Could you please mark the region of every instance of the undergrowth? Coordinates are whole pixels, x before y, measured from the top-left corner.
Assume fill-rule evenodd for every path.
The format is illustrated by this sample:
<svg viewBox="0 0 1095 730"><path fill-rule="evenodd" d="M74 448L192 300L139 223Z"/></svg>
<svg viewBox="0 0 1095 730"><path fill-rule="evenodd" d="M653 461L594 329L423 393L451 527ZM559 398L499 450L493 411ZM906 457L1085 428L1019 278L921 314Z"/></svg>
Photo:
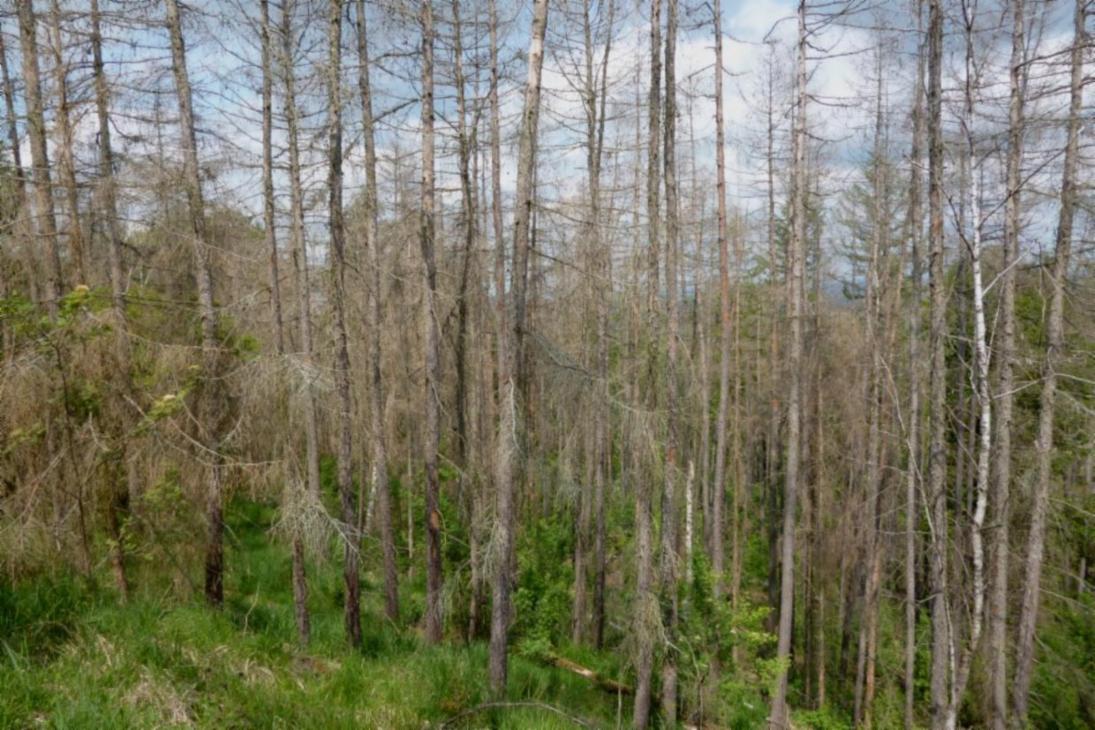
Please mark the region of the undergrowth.
<svg viewBox="0 0 1095 730"><path fill-rule="evenodd" d="M476 709L489 701L486 645L452 640L441 646L426 646L412 628L397 628L382 618L378 583L366 575L362 648L353 651L345 643L342 625L340 569L336 560L310 565L309 581L314 639L305 651L296 645L290 591L288 551L266 535L275 512L264 505L240 501L231 507L226 603L220 612L205 607L198 598L180 601L165 568L144 564L137 572L139 589L126 606L105 586L108 582L105 573L92 583L79 578L42 576L12 584L0 581L0 728L183 727L236 728L417 728L438 726L455 718L454 727L537 728L574 727L572 720L536 704L550 705L597 726L611 727L629 720L617 716L617 699L571 673L521 655L512 656L507 708Z"/></svg>

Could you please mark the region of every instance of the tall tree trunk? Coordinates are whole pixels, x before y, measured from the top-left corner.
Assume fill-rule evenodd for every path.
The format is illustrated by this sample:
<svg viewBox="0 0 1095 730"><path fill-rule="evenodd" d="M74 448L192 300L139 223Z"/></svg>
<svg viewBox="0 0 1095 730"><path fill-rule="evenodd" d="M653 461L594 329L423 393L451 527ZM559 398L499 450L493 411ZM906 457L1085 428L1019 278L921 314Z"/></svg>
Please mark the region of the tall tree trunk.
<svg viewBox="0 0 1095 730"><path fill-rule="evenodd" d="M712 486L713 494L711 506L711 564L714 577L713 589L716 598L722 595L724 564L723 529L723 510L726 475L727 423L730 395L731 316L729 270L729 246L727 230L726 175L723 78L723 43L721 21L721 0L714 0L713 19L715 42L715 87L717 236L719 253L720 333L719 399L716 420L715 466ZM735 603L737 596L731 596Z"/></svg>
<svg viewBox="0 0 1095 730"><path fill-rule="evenodd" d="M332 274L334 293L334 319L336 341L335 366L335 387L339 410L337 458L337 478L344 535L344 623L348 639L352 646L359 646L361 641L359 556L361 540L357 524L353 480L353 462L352 439L353 417L345 297L346 262L343 202L342 101L341 84L341 47L343 0L329 0L327 85L328 105L328 206L331 247L334 254Z"/></svg>
<svg viewBox="0 0 1095 730"><path fill-rule="evenodd" d="M919 522L917 495L922 486L920 457L921 393L920 334L921 324L923 215L921 195L923 143L925 133L924 102L924 83L925 47L922 40L918 49L916 85L913 111L913 136L910 156L909 221L911 232L911 281L908 311L909 391L907 434L906 494L905 499L905 623L904 722L906 730L912 730L915 725L915 685L917 604L916 597L917 551L916 539ZM923 0L917 0L917 27L922 28Z"/></svg>
<svg viewBox="0 0 1095 730"><path fill-rule="evenodd" d="M226 412L225 396L220 381L220 352L218 338L218 314L213 297L213 281L198 158L190 81L186 63L186 52L177 0L164 0L170 41L173 73L179 110L184 168L184 184L187 194L191 241L194 256L201 330L202 367L198 404L198 419L201 443L208 459L207 511L208 531L205 561L205 597L210 604L219 608L223 603L223 462L221 454L222 423Z"/></svg>
<svg viewBox="0 0 1095 730"><path fill-rule="evenodd" d="M285 343L280 286L279 257L276 232L272 142L272 105L273 71L270 33L269 0L260 0L260 25L262 80L262 164L263 220L265 242L269 257L269 269L271 300L275 330L275 341L277 352L281 356L285 351Z"/></svg>
<svg viewBox="0 0 1095 730"><path fill-rule="evenodd" d="M115 355L122 389L129 394L133 391L132 376L132 362L125 302L125 284L123 266L122 236L118 220L109 109L109 85L105 72L102 49L101 17L98 0L91 0L90 10L94 84L98 128L100 193L109 245L108 253L111 290L112 313L115 320ZM118 481L113 486L108 509L113 543L111 562L117 587L124 601L129 599L129 584L122 527L129 505L129 497L133 490L133 470L126 467L126 434L123 427L119 435L120 448L114 472ZM126 473L128 484L121 484L120 474Z"/></svg>
<svg viewBox="0 0 1095 730"><path fill-rule="evenodd" d="M825 537L822 528L824 516L824 505L823 501L826 478L825 402L822 375L823 368L815 367L816 451L814 457L816 465L814 478L809 490L811 497L811 524L810 568L812 574L823 568ZM817 579L812 593L809 597L813 604L811 611L814 621L813 631L808 634L813 646L813 662L807 662L806 673L813 671L815 678L815 708L824 708L826 704L826 668L825 617L827 586L823 579Z"/></svg>
<svg viewBox="0 0 1095 730"><path fill-rule="evenodd" d="M705 554L709 554L711 542L707 529L711 518L708 495L710 488L710 437L711 423L710 400L710 361L707 342L707 301L704 295L706 264L705 256L706 252L705 238L706 196L702 193L698 179L697 155L692 97L689 97L690 192L694 202L698 197L699 207L696 212L697 226L692 274L693 294L693 327L696 344L697 372L695 377L698 381L700 416L698 447L696 461L699 465L699 502L704 525L703 543ZM691 582L691 570L693 561L689 558L686 562L687 580ZM685 547L692 548L690 540Z"/></svg>
<svg viewBox="0 0 1095 730"><path fill-rule="evenodd" d="M779 438L782 415L780 396L782 368L774 365L780 361L781 329L784 325L782 313L773 311L769 340L769 361L772 365L770 377L770 404L766 443L765 504L768 550L767 598L770 609L766 621L767 630L775 631L779 611L778 594L779 562L778 545L779 529L778 518L779 467L780 461ZM777 286L779 279L778 263L780 255L777 249L775 188L775 147L776 117L774 84L776 56L773 45L768 61L766 106L767 128L766 184L767 202L767 222L766 231L769 265L769 287L773 310L778 307ZM787 255L786 251L784 255L786 269Z"/></svg>
<svg viewBox="0 0 1095 730"><path fill-rule="evenodd" d="M439 499L438 453L440 445L440 339L437 306L437 275L435 254L434 123L434 40L433 13L430 0L422 0L420 12L422 39L422 97L421 104L422 140L422 206L419 238L423 262L425 312L426 370L425 398L426 402L426 432L423 446L426 476L427 586L425 626L427 640L433 643L441 642L443 627L442 605L441 522Z"/></svg>
<svg viewBox="0 0 1095 730"><path fill-rule="evenodd" d="M661 620L655 586L653 506L653 489L646 475L640 475L635 486L635 511L637 592L636 625L636 689L633 712L633 726L644 729L648 725L652 698L656 634L660 632ZM647 110L648 114L647 205L648 261L647 304L648 326L652 327L659 287L659 242L661 154L660 115L662 41L661 34L661 0L651 0L650 23L650 84ZM652 336L648 346L647 371L649 399L653 399L653 385L656 363Z"/></svg>
<svg viewBox="0 0 1095 730"><path fill-rule="evenodd" d="M15 103L14 85L9 70L6 43L0 30L0 80L2 80L6 116L7 136L12 162L18 207L18 218L21 229L24 225L29 211L26 188L26 172L23 168ZM23 245L23 251L26 261L29 294L31 301L37 301L37 280L34 252L31 246ZM11 326L3 326L1 346L2 344L5 359L9 362L14 355L14 340ZM9 296L9 283L6 272L0 274L0 297ZM17 243L12 243L11 248L14 259Z"/></svg>
<svg viewBox="0 0 1095 730"><path fill-rule="evenodd" d="M770 717L771 724L780 728L788 725L787 686L791 652L794 588L794 551L796 499L798 486L801 431L801 402L803 355L803 309L804 247L807 234L806 205L808 182L806 171L806 104L808 100L806 62L807 41L805 0L800 0L798 8L798 40L795 87L797 95L792 143L793 149L793 201L789 259L791 266L789 287L790 341L788 363L788 432L786 450L781 556L780 612L777 639L777 660L781 662Z"/></svg>
<svg viewBox="0 0 1095 730"><path fill-rule="evenodd" d="M609 13L605 35L606 39L600 70L599 110L592 170L596 175L591 175L591 215L593 226L591 234L597 251L599 283L597 301L597 359L598 391L595 433L597 466L594 478L593 512L594 524L593 567L594 580L592 615L594 646L599 649L603 646L605 621L606 555L606 490L612 474L611 435L608 380L609 374L609 309L612 286L612 253L607 241L602 240L600 224L601 196L600 181L604 144L609 83L608 74L615 19L615 0L609 0Z"/></svg>
<svg viewBox="0 0 1095 730"><path fill-rule="evenodd" d="M506 244L503 227L501 175L501 143L499 89L500 79L498 49L498 18L495 0L489 0L488 7L490 81L489 90L489 130L491 194L491 228L494 246L494 300L496 375L495 409L498 415L494 446L494 462L495 500L499 504L498 486L511 484L514 455L512 436L514 424L506 422L513 405L508 403L509 393L505 384L508 359L510 355L508 303L506 292Z"/></svg>
<svg viewBox="0 0 1095 730"><path fill-rule="evenodd" d="M945 261L943 218L943 179L944 169L942 123L942 74L943 12L941 0L930 0L928 35L928 115L927 121L929 165L928 201L929 210L930 364L930 415L929 471L926 497L929 520L929 589L931 596L932 639L931 650L931 714L933 728L942 726L948 700L948 658L950 635L946 602L947 538L946 480L947 476L946 407L946 366L945 355L947 339Z"/></svg>
<svg viewBox="0 0 1095 730"><path fill-rule="evenodd" d="M1013 699L1014 722L1018 727L1026 724L1029 707L1028 701L1034 660L1035 642L1045 544L1045 535L1051 487L1057 369L1064 346L1064 319L1065 287L1071 250L1074 214L1077 202L1077 173L1079 150L1079 138L1083 100L1084 49L1089 40L1085 27L1085 0L1075 0L1074 37L1070 61L1070 101L1058 223L1055 244L1055 258L1052 270L1052 288L1047 322L1046 349L1042 366L1042 382L1038 431L1036 444L1037 478L1034 491L1030 529L1027 541L1025 573L1019 619Z"/></svg>
<svg viewBox="0 0 1095 730"><path fill-rule="evenodd" d="M461 229L463 244L456 306L457 328L455 347L456 385L455 383L457 464L459 469L459 491L469 528L469 535L474 535L478 496L478 468L472 457L474 442L469 436L469 414L474 378L468 375L469 356L468 351L469 327L473 326L470 310L472 275L478 276L476 245L478 217L472 163L477 142L474 124L469 132L460 0L452 0L453 71L457 102L457 157L461 191ZM474 565L478 559L478 555L472 555L470 562ZM477 586L472 585L473 600L477 592Z"/></svg>
<svg viewBox="0 0 1095 730"><path fill-rule="evenodd" d="M64 279L56 223L41 86L37 45L36 20L32 0L17 3L21 46L27 136L29 140L35 197L32 232L45 245L47 279L44 296L51 319L56 319Z"/></svg>
<svg viewBox="0 0 1095 730"><path fill-rule="evenodd" d="M599 647L603 639L604 583L605 473L608 394L605 381L607 377L607 288L609 284L609 256L601 237L600 183L607 89L607 71L611 48L616 0L608 0L607 34L598 79L594 64L594 39L590 5L584 6L583 17L584 64L583 87L583 103L586 123L585 136L586 167L589 198L588 219L584 226L588 249L589 289L597 315L593 336L594 370L597 376L593 401L593 442L587 456L590 462L592 495L581 494L580 525L575 550L575 583L573 639L579 643L586 634L586 587L591 547L593 554L593 605L592 632L595 645Z"/></svg>
<svg viewBox="0 0 1095 730"><path fill-rule="evenodd" d="M530 233L534 191L533 178L535 172L544 46L548 13L548 0L534 0L523 110L520 127L513 243L512 338L506 337L507 348L498 380L502 392L496 482L496 552L490 639L489 675L492 693L499 697L505 694L508 665L508 634L512 611L511 594L515 579L516 484L513 462L516 455L518 434L515 370L519 368L522 356L521 341L524 336ZM492 58L496 46L492 39ZM492 19L492 29L497 21Z"/></svg>
<svg viewBox="0 0 1095 730"><path fill-rule="evenodd" d="M309 373L314 372L316 367L312 326L309 266L306 239L301 159L299 145L299 110L296 95L294 30L292 20L295 1L287 0L282 6L281 29L283 47L282 64L284 111L289 161L290 205L290 241L293 258L298 310L297 314L301 353ZM308 495L318 496L320 491L317 400L314 382L307 382L304 389L305 449L305 480L304 489ZM292 583L295 617L299 642L303 647L310 640L310 621L303 535L294 535L292 547Z"/></svg>
<svg viewBox="0 0 1095 730"><path fill-rule="evenodd" d="M369 66L368 33L364 0L356 0L357 46L359 61L359 92L361 108L365 165L365 201L366 207L365 246L367 252L371 290L366 309L366 324L369 340L371 387L369 391L372 470L372 487L376 500L375 510L382 549L385 590L385 615L392 623L399 620L398 576L392 498L388 476L385 425L385 403L381 368L382 360L381 332L382 316L381 260L378 222L379 206L376 147Z"/></svg>
<svg viewBox="0 0 1095 730"><path fill-rule="evenodd" d="M965 240L969 252L971 268L974 323L974 371L973 380L979 417L974 504L971 516L970 532L972 567L972 605L970 609L970 628L960 651L957 645L959 632L953 631L952 642L956 645L951 651L952 674L950 692L944 725L947 730L953 730L957 724L957 716L969 675L972 659L982 634L986 591L985 584L983 525L987 509L992 447L992 402L990 390L990 368L985 306L985 290L982 267L982 242L983 218L981 214L981 180L984 172L976 163L976 136L974 130L974 98L978 81L976 77L974 43L975 16L973 7L964 6L964 17L966 48L965 61L965 102L962 125L972 170L971 211L972 225L970 238Z"/></svg>
<svg viewBox="0 0 1095 730"><path fill-rule="evenodd" d="M64 41L61 25L61 10L58 0L51 0L50 31L52 37L50 48L53 59L53 72L57 106L55 117L58 134L57 167L65 193L64 198L66 208L68 247L71 253L79 282L88 285L87 258L80 219L79 204L79 190L76 175L72 121L72 110L69 96L68 67L64 57Z"/></svg>
<svg viewBox="0 0 1095 730"><path fill-rule="evenodd" d="M661 502L661 576L668 648L663 661L661 676L661 702L662 720L669 726L676 725L677 709L677 662L673 652L678 616L679 550L677 528L677 509L680 472L678 453L680 437L678 363L679 313L679 284L678 261L679 237L679 194L676 164L676 81L675 68L678 25L678 0L667 0L667 22L664 53L665 87L664 149L665 221L665 270L667 309L666 346L666 435L663 492Z"/></svg>
<svg viewBox="0 0 1095 730"><path fill-rule="evenodd" d="M883 142L883 49L881 44L877 50L877 80L872 181L873 210L866 296L866 338L869 351L868 398L867 406L868 422L866 492L867 512L865 546L866 581L859 641L859 654L854 708L855 724L871 728L875 663L883 543L880 538L880 492L882 476L881 451L881 433L883 345L880 271L883 265L881 259L885 244L884 231L888 223L884 218L884 180L885 168Z"/></svg>
<svg viewBox="0 0 1095 730"><path fill-rule="evenodd" d="M1001 291L998 316L997 411L995 442L996 446L993 499L993 521L994 529L989 616L989 641L990 723L993 730L1006 730L1008 709L1007 664L1007 625L1011 460L1011 441L1013 410L1014 369L1016 357L1015 311L1016 295L1016 263L1019 255L1021 171L1023 149L1025 57L1024 0L1012 0L1013 24L1009 77L1010 85L1008 147L1006 167L1006 190Z"/></svg>

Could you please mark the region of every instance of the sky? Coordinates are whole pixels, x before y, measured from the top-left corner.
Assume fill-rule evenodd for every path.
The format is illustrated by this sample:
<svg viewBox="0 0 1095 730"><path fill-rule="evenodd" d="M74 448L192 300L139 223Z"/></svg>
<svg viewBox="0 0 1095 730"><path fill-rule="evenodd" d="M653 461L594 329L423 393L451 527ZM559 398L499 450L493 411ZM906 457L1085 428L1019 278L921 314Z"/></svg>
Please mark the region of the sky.
<svg viewBox="0 0 1095 730"><path fill-rule="evenodd" d="M204 160L209 169L206 197L248 210L257 222L261 217L257 4L248 0L190 0L184 22ZM871 147L879 25L908 26L915 20L902 3L880 2L877 7L851 0L858 12L838 22L824 23L829 4L810 14L810 129L826 205L861 176ZM777 103L777 150L786 149L790 73L794 65L795 4L789 0L729 0L723 3L728 196L732 207L755 219L765 211L765 87L769 67L774 68ZM157 97L161 116L171 119L175 108L164 29L139 25L143 18L162 18L162 4L153 0L105 1L108 72L123 83L113 100L116 143L126 155L149 155L157 139L149 123ZM380 13L369 3L375 114L382 116L378 140L384 186L380 195L390 211L395 189L389 179L397 164L415 181L419 132L416 25L405 18ZM544 88L538 190L545 210L583 198L585 179L580 100L568 84L565 46L580 43L580 31L566 23L564 2L552 0L543 83ZM709 4L683 3L677 56L679 160L686 193L692 170L709 198L714 176L714 53ZM606 145L620 165L605 172L621 187L634 164L635 100L645 103L649 82L649 4L620 0L609 66L610 100ZM306 130L302 140L311 205L309 235L317 261L324 253L324 89L313 70L324 61L325 5L300 1L293 25L302 43L296 68ZM521 87L528 28L528 3L501 2L502 49L507 75L502 91L504 192L512 194L516 166L515 131L522 104ZM902 159L906 155L916 36L905 27L888 32L882 62L891 158ZM1000 4L982 1L980 45L986 112L980 128L1000 130L1000 118L992 113L1006 92L1007 35L998 31ZM352 32L353 13L348 11L343 50L347 160L345 197L352 201L364 184L356 87L357 62ZM451 126L456 104L447 82L448 40L438 40L439 185L443 205L454 210L459 204ZM75 98L90 100L84 25L78 19L68 25ZM1062 47L1071 40L1067 3L1052 3L1040 38L1043 52ZM83 167L94 170L96 122L88 104L76 126ZM465 23L466 72L472 75L472 55L485 53L485 36L471 19ZM950 38L946 83L952 94L960 78L957 38ZM17 73L19 61L13 18L3 18L10 66ZM1051 216L1031 215L1032 245L1044 238ZM168 157L177 153L176 134L165 128L158 137ZM278 119L274 138L278 164L284 164L285 135ZM1060 110L1064 96L1057 91L1031 107ZM282 171L276 178L281 211L287 208L287 182ZM447 34L448 3L436 4L439 32ZM485 3L464 1L465 16L483 18ZM777 164L777 197L783 199L786 161ZM140 202L149 193L138 184L130 190L129 201ZM66 8L83 11L83 0L68 0Z"/></svg>

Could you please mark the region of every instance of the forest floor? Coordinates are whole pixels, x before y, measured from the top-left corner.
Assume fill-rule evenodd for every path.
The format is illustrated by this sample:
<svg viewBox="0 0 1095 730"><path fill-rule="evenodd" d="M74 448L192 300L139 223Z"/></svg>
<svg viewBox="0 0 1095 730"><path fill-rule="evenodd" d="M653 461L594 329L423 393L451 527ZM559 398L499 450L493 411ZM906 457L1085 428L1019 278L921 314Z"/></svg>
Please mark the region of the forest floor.
<svg viewBox="0 0 1095 730"><path fill-rule="evenodd" d="M180 602L168 576L146 564L138 575L145 579L129 604L121 605L115 593L79 579L41 577L11 585L0 578L0 728L45 727L68 728L177 727L242 728L399 728L454 727L536 728L609 727L628 723L629 697L618 698L579 675L519 655L512 655L507 706L488 708L487 649L482 642L427 646L412 629L398 629L382 619L379 585L365 583L361 650L351 650L344 641L340 568L336 559L313 569L310 577L313 640L305 651L296 644L290 590L288 549L268 536L273 509L251 503L236 503L230 511L225 609L216 612L201 604L199 590L192 601ZM412 581L404 590L404 605L413 607L423 601ZM575 651L572 659L595 667L600 657ZM96 584L110 585L105 566Z"/></svg>

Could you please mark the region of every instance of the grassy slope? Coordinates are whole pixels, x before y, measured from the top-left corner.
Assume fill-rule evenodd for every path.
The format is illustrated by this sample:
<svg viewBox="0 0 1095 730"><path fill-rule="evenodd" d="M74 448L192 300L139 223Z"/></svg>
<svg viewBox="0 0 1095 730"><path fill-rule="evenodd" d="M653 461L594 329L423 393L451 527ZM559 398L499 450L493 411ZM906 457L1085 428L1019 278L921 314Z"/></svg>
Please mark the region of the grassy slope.
<svg viewBox="0 0 1095 730"><path fill-rule="evenodd" d="M364 647L355 653L343 641L338 565L315 569L311 580L314 640L306 653L295 648L287 552L264 534L272 512L254 505L237 505L230 518L234 545L229 555L228 603L223 612L213 612L198 603L181 604L168 597L158 598L149 585L130 605L122 607L110 592L88 590L72 580L38 579L13 588L0 583L0 728L45 725L55 727L295 727L416 728L433 725L487 700L485 645L422 646L413 632L397 630L382 620L375 589L367 591L363 619ZM549 703L601 726L616 724L616 700L573 674L517 657L511 662L510 699ZM574 727L573 723L549 711L524 706L468 716L461 727Z"/></svg>

